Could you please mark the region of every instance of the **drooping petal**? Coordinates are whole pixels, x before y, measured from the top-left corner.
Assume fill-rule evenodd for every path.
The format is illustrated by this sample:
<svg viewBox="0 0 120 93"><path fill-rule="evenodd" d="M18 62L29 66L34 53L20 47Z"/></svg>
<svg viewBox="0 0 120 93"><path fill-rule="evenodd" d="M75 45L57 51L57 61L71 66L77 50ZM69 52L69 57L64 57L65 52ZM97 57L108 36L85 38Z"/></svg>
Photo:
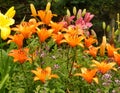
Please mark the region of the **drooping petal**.
<svg viewBox="0 0 120 93"><path fill-rule="evenodd" d="M2 27L0 28L1 30L1 38L4 40L6 40L10 34L11 32L11 31L10 27Z"/></svg>

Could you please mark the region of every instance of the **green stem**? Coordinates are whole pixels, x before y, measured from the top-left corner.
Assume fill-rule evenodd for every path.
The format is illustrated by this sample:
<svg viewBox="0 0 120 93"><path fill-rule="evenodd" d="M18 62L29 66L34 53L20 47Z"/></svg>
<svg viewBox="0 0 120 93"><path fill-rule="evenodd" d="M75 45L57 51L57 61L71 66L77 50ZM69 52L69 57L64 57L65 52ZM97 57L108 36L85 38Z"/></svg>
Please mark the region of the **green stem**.
<svg viewBox="0 0 120 93"><path fill-rule="evenodd" d="M27 82L27 78L26 74L24 70L23 64L21 64L21 67L24 75L25 81L25 87L26 93L29 93L29 90Z"/></svg>
<svg viewBox="0 0 120 93"><path fill-rule="evenodd" d="M73 60L72 58L72 63L69 74L69 78L72 74L73 66L74 66L74 62L77 62L77 50L75 46L73 49L73 58L72 56Z"/></svg>
<svg viewBox="0 0 120 93"><path fill-rule="evenodd" d="M70 56L69 58L70 47L66 48L68 49L67 54L67 69L69 68L69 64L70 60L69 62L70 58L69 60Z"/></svg>
<svg viewBox="0 0 120 93"><path fill-rule="evenodd" d="M6 81L9 77L9 76L8 72L0 83L0 88L1 90Z"/></svg>
<svg viewBox="0 0 120 93"><path fill-rule="evenodd" d="M1 54L0 58L1 56L1 62L2 60L2 47L3 49L2 45L2 41L1 34L1 29L0 32L0 56Z"/></svg>

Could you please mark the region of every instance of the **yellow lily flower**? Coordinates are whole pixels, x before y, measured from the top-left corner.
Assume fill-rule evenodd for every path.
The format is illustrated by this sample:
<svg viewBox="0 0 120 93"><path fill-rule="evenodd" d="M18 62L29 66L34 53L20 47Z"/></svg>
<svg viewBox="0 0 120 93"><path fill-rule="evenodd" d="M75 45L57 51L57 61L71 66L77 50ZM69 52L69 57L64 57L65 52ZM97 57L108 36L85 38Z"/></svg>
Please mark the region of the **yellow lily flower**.
<svg viewBox="0 0 120 93"><path fill-rule="evenodd" d="M5 14L5 16L10 17L8 18L13 18L16 12L14 9L13 5Z"/></svg>
<svg viewBox="0 0 120 93"><path fill-rule="evenodd" d="M15 20L14 21L13 17L15 14L15 12L14 7L11 7L5 14L5 15L0 12L0 29L1 33L0 34L1 34L1 38L4 40L7 39L11 32L10 26L14 24Z"/></svg>
<svg viewBox="0 0 120 93"><path fill-rule="evenodd" d="M10 34L11 32L11 31L10 27L2 27L0 28L1 32L1 38L4 40L6 40Z"/></svg>

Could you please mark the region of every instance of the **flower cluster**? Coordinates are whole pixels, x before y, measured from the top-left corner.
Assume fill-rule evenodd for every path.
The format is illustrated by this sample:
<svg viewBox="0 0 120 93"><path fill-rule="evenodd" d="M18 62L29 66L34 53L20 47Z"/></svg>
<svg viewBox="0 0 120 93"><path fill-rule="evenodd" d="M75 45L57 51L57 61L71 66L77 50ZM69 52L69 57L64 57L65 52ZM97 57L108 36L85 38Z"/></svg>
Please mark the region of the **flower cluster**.
<svg viewBox="0 0 120 93"><path fill-rule="evenodd" d="M32 18L27 21L23 20L20 24L15 25L14 27L9 27L14 24L14 20L13 17L15 13L14 7L12 7L4 14L0 13L0 24L1 38L5 41L8 37L8 44L14 43L16 45L16 49L12 49L8 54L9 56L13 57L13 61L18 63L23 64L27 62L33 63L32 65L37 67L36 70L31 70L31 72L37 76L34 77L34 81L40 80L42 83L46 83L46 81L52 78L58 78L58 74L52 74L52 67L48 66L44 68L44 64L46 60L42 60L46 57L48 52L52 53L50 49L49 49L45 47L49 47L47 42L51 40L52 43L58 47L61 47L61 49L65 49L62 47L68 48L67 55L66 60L67 58L67 63L66 67L68 70L68 77L74 76L81 76L87 83L91 84L93 80L98 84L99 84L98 76L103 74L103 76L107 73L112 70L116 71L118 70L114 67L117 66L115 65L120 66L120 54L118 51L120 48L115 48L115 46L107 42L106 36L104 35L102 39L102 43L98 45L98 41L95 32L90 31L90 29L93 25L91 21L93 19L94 15L89 12L86 12L85 8L83 11L79 8L78 13L75 7L73 9L73 13L74 15L72 17L70 12L67 8L67 15L59 22L53 22L52 18L57 16L57 14L53 14L51 10L50 9L51 5L49 1L48 3L45 10L38 10L37 12L33 4L30 4L31 14ZM91 58L90 62L88 63L83 62L85 65L82 64L82 60L78 60L79 54L77 50L81 50L80 51L82 55L86 55ZM54 68L55 70L61 67L56 63L55 65L54 63ZM55 57L51 55L53 60L57 60L56 54ZM10 34L11 30L14 31L14 34ZM30 45L26 40L30 41L31 39ZM32 40L36 43L32 45ZM110 62L109 59L113 59ZM98 59L101 57L101 60Z"/></svg>

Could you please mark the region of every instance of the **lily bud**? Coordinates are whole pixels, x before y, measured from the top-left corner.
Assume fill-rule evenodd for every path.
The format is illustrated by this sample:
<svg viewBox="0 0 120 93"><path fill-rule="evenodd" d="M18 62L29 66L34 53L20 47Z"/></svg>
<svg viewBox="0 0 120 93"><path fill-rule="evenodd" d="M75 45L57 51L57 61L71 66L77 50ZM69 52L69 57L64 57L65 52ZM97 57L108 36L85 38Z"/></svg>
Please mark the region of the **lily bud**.
<svg viewBox="0 0 120 93"><path fill-rule="evenodd" d="M73 14L76 15L77 11L76 7L73 7Z"/></svg>
<svg viewBox="0 0 120 93"><path fill-rule="evenodd" d="M97 36L94 30L92 28L91 33L95 38L97 38Z"/></svg>
<svg viewBox="0 0 120 93"><path fill-rule="evenodd" d="M107 44L106 40L106 36L103 36L102 40L102 44L100 46L100 56L104 56L105 52L106 42Z"/></svg>
<svg viewBox="0 0 120 93"><path fill-rule="evenodd" d="M106 27L106 23L104 21L102 24L103 29L104 31Z"/></svg>
<svg viewBox="0 0 120 93"><path fill-rule="evenodd" d="M70 17L71 15L70 11L71 10L67 9L67 16Z"/></svg>
<svg viewBox="0 0 120 93"><path fill-rule="evenodd" d="M106 31L109 32L110 30L110 25L107 25Z"/></svg>
<svg viewBox="0 0 120 93"><path fill-rule="evenodd" d="M83 17L86 13L86 9L83 9L82 14Z"/></svg>
<svg viewBox="0 0 120 93"><path fill-rule="evenodd" d="M49 11L51 6L51 3L49 1L46 6L46 11Z"/></svg>
<svg viewBox="0 0 120 93"><path fill-rule="evenodd" d="M33 4L30 4L30 8L32 13L32 16L35 16L33 17L37 16L37 13L35 8Z"/></svg>
<svg viewBox="0 0 120 93"><path fill-rule="evenodd" d="M120 34L120 30L119 32L118 28L115 32L115 36Z"/></svg>

